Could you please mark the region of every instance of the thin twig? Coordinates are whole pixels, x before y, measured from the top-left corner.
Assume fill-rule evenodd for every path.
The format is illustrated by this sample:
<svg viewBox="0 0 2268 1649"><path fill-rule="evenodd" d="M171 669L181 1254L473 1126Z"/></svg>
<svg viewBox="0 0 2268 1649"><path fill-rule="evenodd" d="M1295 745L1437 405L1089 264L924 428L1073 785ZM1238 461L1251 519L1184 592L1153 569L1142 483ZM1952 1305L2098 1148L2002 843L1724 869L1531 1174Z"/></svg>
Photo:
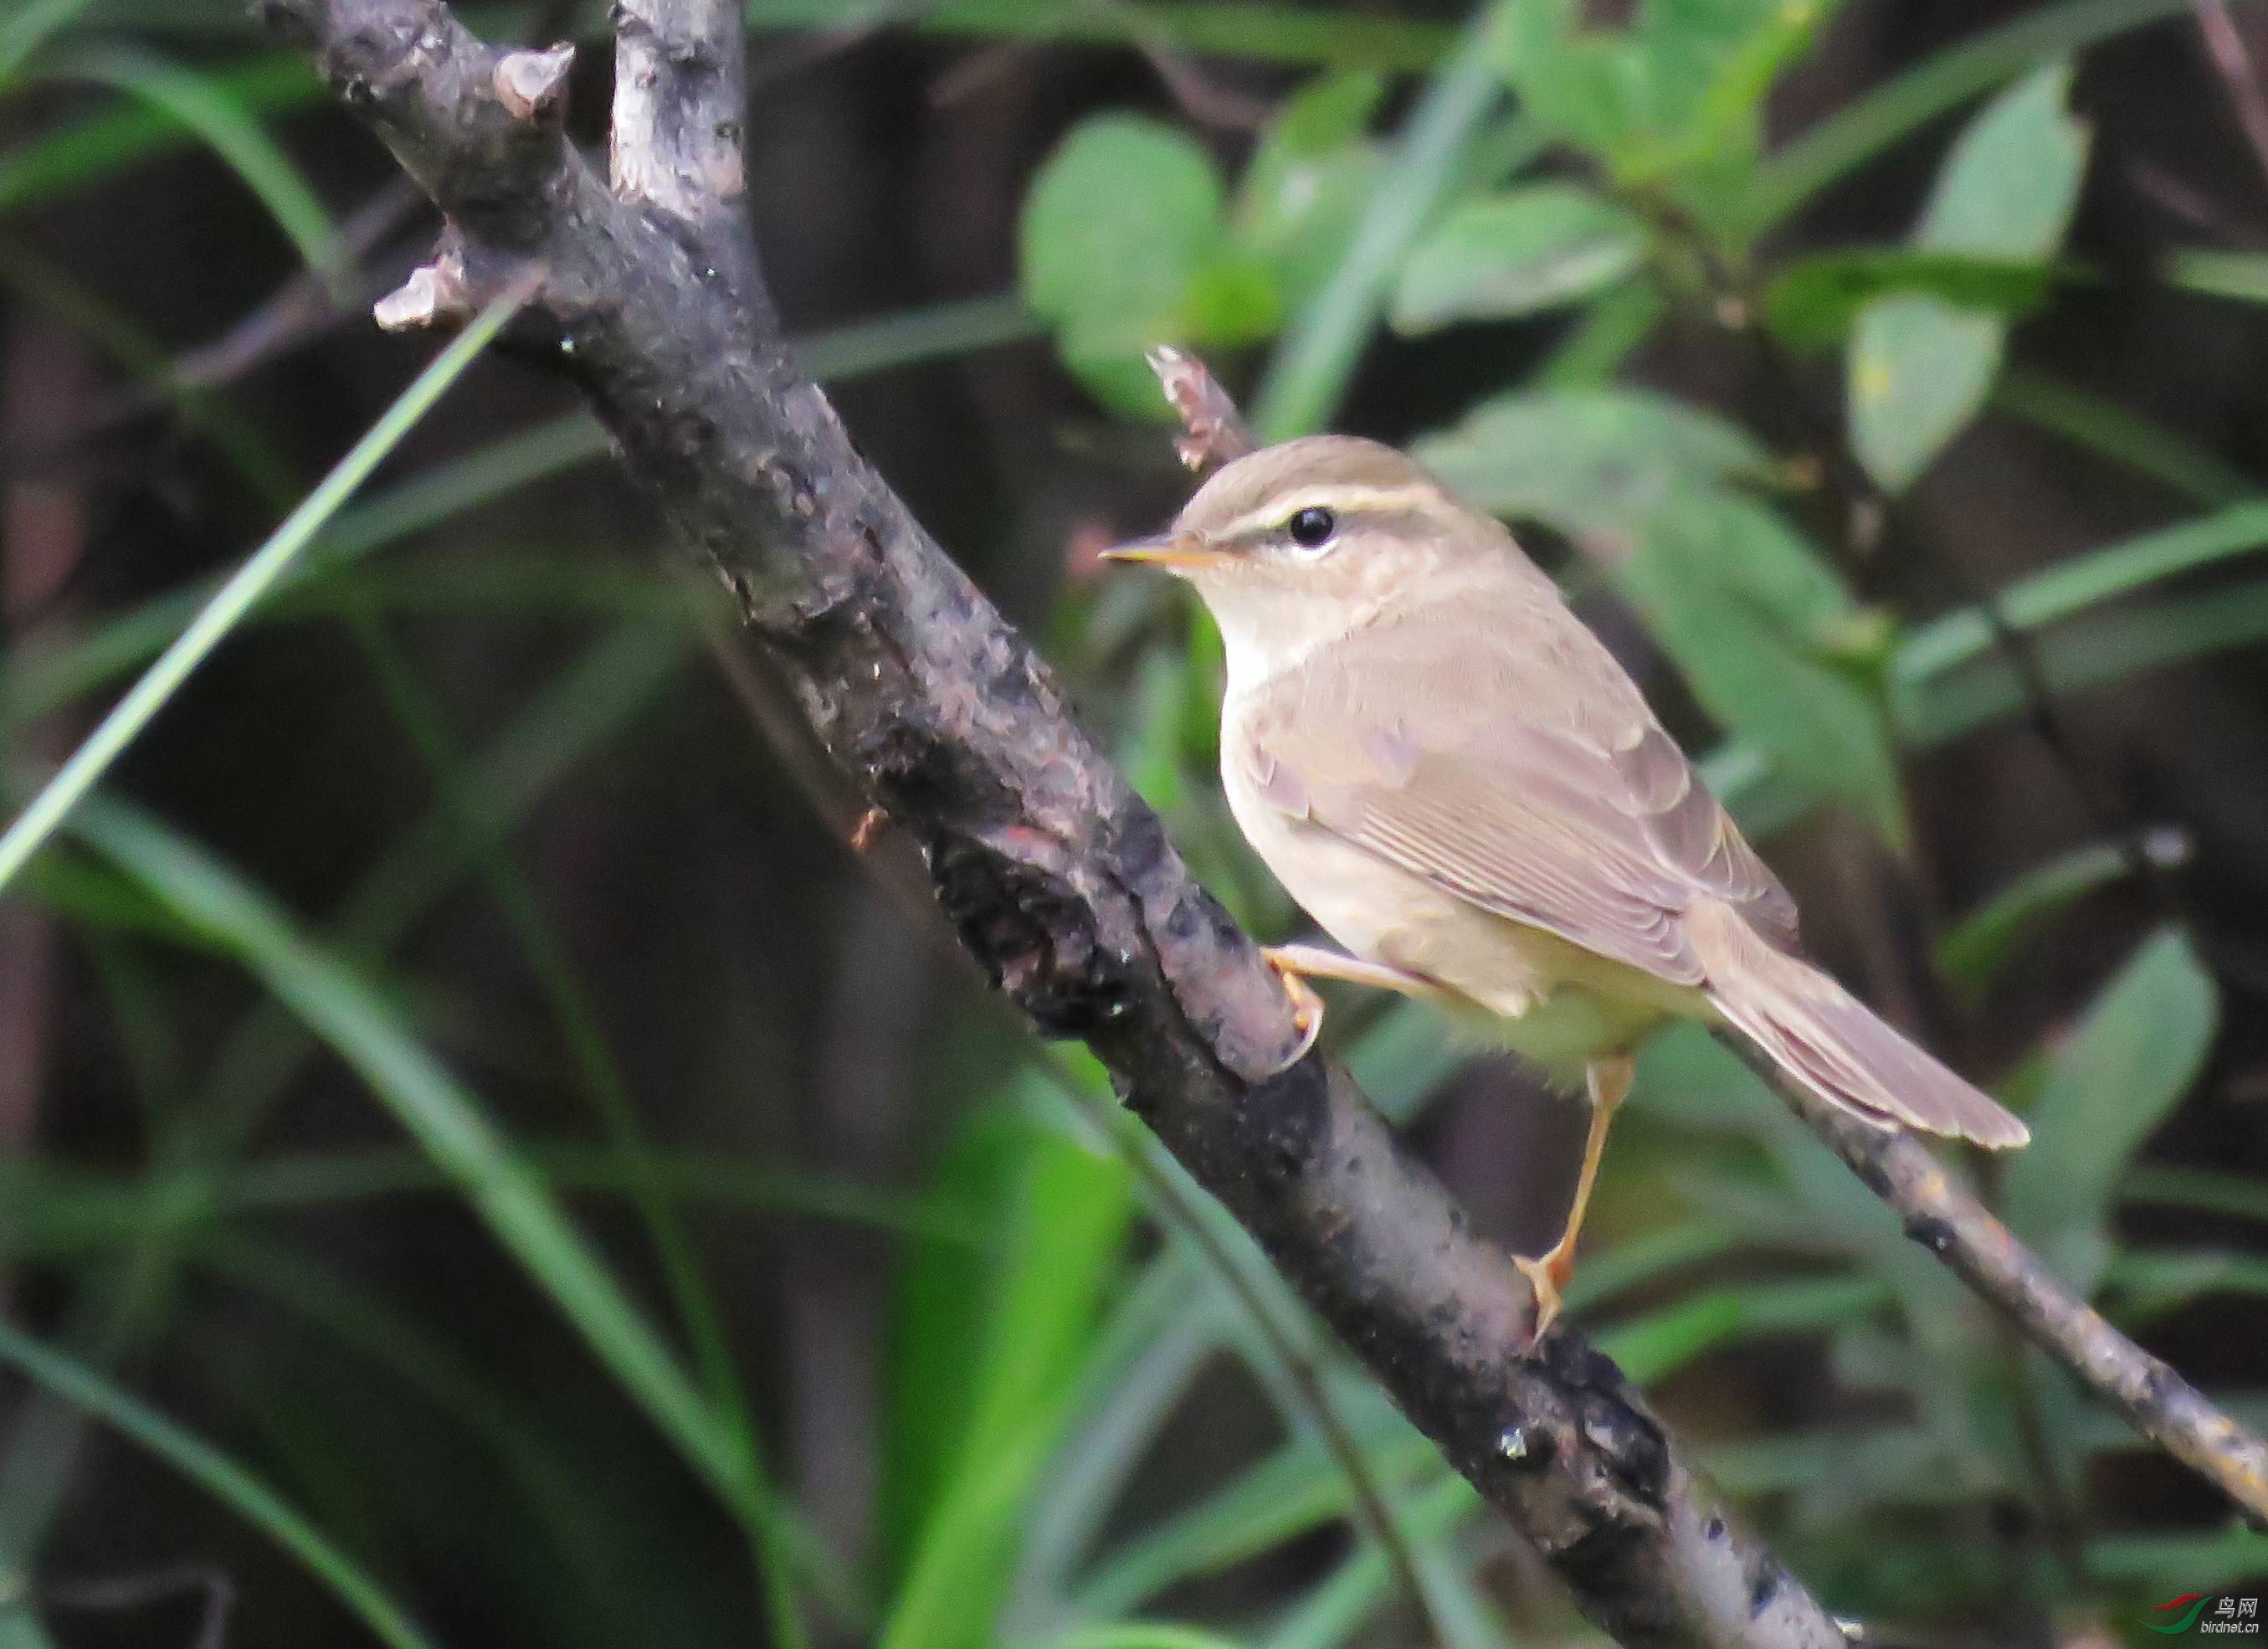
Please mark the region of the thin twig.
<svg viewBox="0 0 2268 1649"><path fill-rule="evenodd" d="M2169 1365L2140 1350L2071 1292L1910 1134L1877 1128L1808 1093L1753 1050L1727 1042L1902 1218L1907 1234L1927 1249L2142 1433L2215 1484L2256 1522L2268 1523L2268 1445L2219 1410Z"/></svg>
<svg viewBox="0 0 2268 1649"><path fill-rule="evenodd" d="M177 1564L130 1574L97 1579L41 1581L32 1589L34 1601L43 1608L62 1611L106 1613L136 1610L191 1593L202 1598L198 1630L191 1649L223 1649L236 1595L235 1585L227 1572L217 1564Z"/></svg>
<svg viewBox="0 0 2268 1649"><path fill-rule="evenodd" d="M1186 467L1197 472L1224 464L1254 450L1254 440L1233 401L1199 357L1171 346L1158 346L1148 352L1145 359L1159 380L1166 399L1184 424L1185 435L1176 439L1175 450Z"/></svg>
<svg viewBox="0 0 2268 1649"><path fill-rule="evenodd" d="M334 300L335 273L301 269L218 337L175 357L158 380L136 383L102 398L82 416L33 441L13 442L0 449L0 474L36 474L68 460L106 436L177 409L183 394L219 391L329 332L349 313ZM359 261L430 206L424 196L408 179L394 178L383 186L340 225L339 240L345 254ZM364 274L357 286L366 300L389 282L379 275Z"/></svg>

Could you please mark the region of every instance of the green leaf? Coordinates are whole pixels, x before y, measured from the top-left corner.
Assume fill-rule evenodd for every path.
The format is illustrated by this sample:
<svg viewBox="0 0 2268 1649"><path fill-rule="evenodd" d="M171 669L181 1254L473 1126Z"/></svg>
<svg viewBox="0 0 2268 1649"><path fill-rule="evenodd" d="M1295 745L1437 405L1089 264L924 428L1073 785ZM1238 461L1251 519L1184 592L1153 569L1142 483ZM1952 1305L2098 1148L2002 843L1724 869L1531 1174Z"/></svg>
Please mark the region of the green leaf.
<svg viewBox="0 0 2268 1649"><path fill-rule="evenodd" d="M1645 522L1634 552L1613 567L1621 586L1713 718L1757 744L1778 766L1851 807L1895 846L1907 840L1907 824L1887 715L1880 697L1831 659L1840 636L1857 616L1841 582L1811 548L1772 512L1749 500L1720 494L1696 496Z"/></svg>
<svg viewBox="0 0 2268 1649"><path fill-rule="evenodd" d="M2014 367L2004 373L1993 394L1993 407L2102 459L2152 479L2188 503L2210 508L2226 506L2259 497L2262 488L2230 462L2153 420L2068 381L2036 371Z"/></svg>
<svg viewBox="0 0 2268 1649"><path fill-rule="evenodd" d="M2005 622L2028 631L2068 622L2096 607L2123 601L2150 587L2268 547L2268 504L2251 502L2195 518L2063 562L2001 591L1996 603ZM1989 659L1998 649L1991 626L1978 610L1965 607L1917 628L1901 648L1891 674L1902 718L1927 719L1921 696L1928 684L1943 680L1958 668Z"/></svg>
<svg viewBox="0 0 2268 1649"><path fill-rule="evenodd" d="M2113 36L2191 12L2190 0L2065 0L2021 11L1998 26L1971 33L1960 43L1929 53L1906 71L1811 127L1769 157L1754 173L1742 226L1752 237L1780 225L1821 189L1959 106L2044 62L2069 55Z"/></svg>
<svg viewBox="0 0 2268 1649"><path fill-rule="evenodd" d="M1609 532L1631 533L1662 507L1694 493L1764 475L1770 457L1742 427L1675 399L1644 390L1601 388L1515 393L1484 401L1453 428L1414 443L1413 453L1469 504L1502 517L1535 519L1570 535Z"/></svg>
<svg viewBox="0 0 2268 1649"><path fill-rule="evenodd" d="M0 158L0 211L18 210L82 188L113 172L189 144L198 136L177 112L161 102L136 102L95 114L25 143ZM307 105L326 93L324 85L295 52L261 58L205 77L210 92L251 119Z"/></svg>
<svg viewBox="0 0 2268 1649"><path fill-rule="evenodd" d="M1395 1591L1395 1578L1373 1544L1359 1550L1310 1588L1262 1642L1263 1649L1336 1649L1359 1638L1359 1630ZM1405 1498L1395 1510L1422 1569L1431 1568L1433 1554L1452 1541L1459 1529L1485 1514L1485 1504L1466 1479L1452 1475ZM1442 1649L1464 1649L1465 1638L1450 1639L1445 1631ZM1501 1629L1491 1635L1501 1644Z"/></svg>
<svg viewBox="0 0 2268 1649"><path fill-rule="evenodd" d="M1240 1649L1240 1641L1190 1626L1162 1622L1123 1621L1072 1629L1042 1642L1042 1649Z"/></svg>
<svg viewBox="0 0 2268 1649"><path fill-rule="evenodd" d="M2116 1189L2132 1156L2191 1088L2211 1049L2218 1013L2215 987L2186 936L2170 929L2148 940L2096 999L2080 1025L2054 1054L2029 1111L2033 1143L2010 1160L2004 1182L2006 1215L2012 1228L2084 1294L2099 1280L2110 1253L2108 1223Z"/></svg>
<svg viewBox="0 0 2268 1649"><path fill-rule="evenodd" d="M1815 1333L1851 1322L1878 1308L1889 1296L1885 1285L1867 1277L1752 1283L1705 1290L1600 1333L1600 1345L1633 1382L1644 1388L1658 1383L1706 1353L1724 1345L1763 1336Z"/></svg>
<svg viewBox="0 0 2268 1649"><path fill-rule="evenodd" d="M1543 184L1460 203L1416 247L1404 266L1390 311L1393 327L1405 334L1425 333L1459 320L1500 319L1525 315L1573 301L1619 282L1639 265L1646 250L1646 226L1634 215L1572 185Z"/></svg>
<svg viewBox="0 0 2268 1649"><path fill-rule="evenodd" d="M1355 1504L1345 1476L1318 1439L1304 1436L1284 1445L1202 1498L1121 1542L1079 1586L1074 1599L1081 1612L1115 1616L1142 1606L1193 1579L1221 1573L1350 1516ZM1393 1487L1440 1472L1439 1452L1382 1406L1365 1411L1369 1422L1359 1439L1381 1482Z"/></svg>
<svg viewBox="0 0 2268 1649"><path fill-rule="evenodd" d="M69 23L89 4L89 0L27 0L13 17L0 24L0 91L10 89L22 63L50 37Z"/></svg>
<svg viewBox="0 0 2268 1649"><path fill-rule="evenodd" d="M1996 318L1955 308L1933 298L1900 296L1879 299L1865 307L1853 329L1849 354L1847 404L1854 453L1869 475L1888 491L1901 491L1913 482L1944 447L1966 427L1984 401L2001 363L2005 328Z"/></svg>
<svg viewBox="0 0 2268 1649"><path fill-rule="evenodd" d="M2116 1297L2115 1319L2124 1326L2162 1316L2210 1295L2268 1296L2268 1262L2257 1254L2206 1249L2154 1250L2119 1248L2110 1255L2100 1279L2101 1292Z"/></svg>
<svg viewBox="0 0 2268 1649"><path fill-rule="evenodd" d="M1160 342L1214 343L1257 335L1273 322L1273 298L1256 304L1249 274L1222 267L1229 254L1221 183L1209 154L1189 136L1155 121L1114 114L1084 121L1044 163L1024 203L1020 230L1022 291L1030 307L1057 326L1060 353L1092 391L1120 409L1155 419L1168 413L1142 357L1147 349Z"/></svg>
<svg viewBox="0 0 2268 1649"><path fill-rule="evenodd" d="M1781 269L1768 286L1763 306L1766 323L1787 344L1800 350L1838 343L1852 330L1861 310L1871 301L1895 293L1931 297L1959 309L2014 317L2027 313L2043 300L2055 275L2051 266L2035 260L1996 257L1915 248L1874 248L1822 254L1797 261Z"/></svg>
<svg viewBox="0 0 2268 1649"><path fill-rule="evenodd" d="M1988 106L1965 129L1948 157L1913 240L1920 251L2014 260L2043 261L2058 248L2077 202L2088 150L2088 131L2065 109L2072 71L2066 62L2038 70ZM1853 328L1848 361L1848 404L1853 450L1876 482L1893 493L1907 488L1980 409L2001 364L2006 320L1926 295L1898 293L1867 303Z"/></svg>
<svg viewBox="0 0 2268 1649"><path fill-rule="evenodd" d="M1778 71L1804 51L1831 5L1804 0L1642 0L1630 26L1616 30L1588 27L1581 0L1539 0L1516 8L1506 33L1505 69L1526 107L1565 140L1602 159L1620 184L1663 188L1705 224L1727 224L1742 204L1760 142L1762 103Z"/></svg>
<svg viewBox="0 0 2268 1649"><path fill-rule="evenodd" d="M2268 1184L2250 1176L2191 1167L2169 1165L2138 1165L2121 1185L2124 1200L2179 1208L2222 1217L2268 1223Z"/></svg>
<svg viewBox="0 0 2268 1649"><path fill-rule="evenodd" d="M2268 1535L2232 1523L2230 1527L2205 1533L2132 1535L2102 1537L2088 1542L2086 1556L2088 1572L2107 1581L2148 1588L2162 1587L2168 1576L2179 1576L2183 1587L2217 1591L2246 1584L2268 1571Z"/></svg>
<svg viewBox="0 0 2268 1649"><path fill-rule="evenodd" d="M2074 210L2085 172L2089 137L2087 127L2066 110L2073 68L2068 61L2044 65L1988 105L1961 135L1948 156L1916 233L1916 243L1926 249L2000 257L2046 259L2060 247Z"/></svg>

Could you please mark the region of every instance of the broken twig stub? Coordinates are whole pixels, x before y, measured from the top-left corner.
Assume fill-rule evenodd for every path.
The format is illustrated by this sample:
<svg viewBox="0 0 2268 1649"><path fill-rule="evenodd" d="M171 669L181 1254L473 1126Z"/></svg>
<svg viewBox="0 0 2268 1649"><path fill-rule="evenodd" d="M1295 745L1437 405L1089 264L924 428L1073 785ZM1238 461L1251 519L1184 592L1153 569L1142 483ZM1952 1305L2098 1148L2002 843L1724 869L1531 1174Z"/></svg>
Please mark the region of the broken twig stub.
<svg viewBox="0 0 2268 1649"><path fill-rule="evenodd" d="M1184 425L1186 434L1175 440L1175 449L1184 464L1195 472L1225 464L1254 450L1256 444L1232 399L1199 357L1176 348L1161 344L1149 350L1145 358L1158 377L1165 394Z"/></svg>

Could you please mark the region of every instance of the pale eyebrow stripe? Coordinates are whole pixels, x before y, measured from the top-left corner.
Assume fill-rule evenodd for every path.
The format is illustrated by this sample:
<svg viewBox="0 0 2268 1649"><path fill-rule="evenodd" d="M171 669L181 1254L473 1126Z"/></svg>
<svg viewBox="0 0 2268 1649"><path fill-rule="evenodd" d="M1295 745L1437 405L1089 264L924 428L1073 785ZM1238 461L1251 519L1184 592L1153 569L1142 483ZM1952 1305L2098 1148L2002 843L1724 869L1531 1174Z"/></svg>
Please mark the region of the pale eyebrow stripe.
<svg viewBox="0 0 2268 1649"><path fill-rule="evenodd" d="M1320 507L1341 514L1413 512L1438 517L1455 510L1433 486L1421 485L1387 488L1323 483L1294 490L1247 512L1209 535L1224 541L1248 534L1278 528L1301 510Z"/></svg>

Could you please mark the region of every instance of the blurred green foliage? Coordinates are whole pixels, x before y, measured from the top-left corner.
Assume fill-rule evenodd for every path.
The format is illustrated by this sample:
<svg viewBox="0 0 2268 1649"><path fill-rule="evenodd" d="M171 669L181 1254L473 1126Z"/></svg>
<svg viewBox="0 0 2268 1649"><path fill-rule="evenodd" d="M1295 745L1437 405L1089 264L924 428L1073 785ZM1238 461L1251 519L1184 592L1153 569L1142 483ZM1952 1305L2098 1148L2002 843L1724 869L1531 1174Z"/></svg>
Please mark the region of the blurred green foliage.
<svg viewBox="0 0 2268 1649"><path fill-rule="evenodd" d="M802 1169L753 1169L723 1148L663 1151L512 843L515 827L684 677L699 639L694 603L635 568L486 541L453 560L394 565L384 551L413 534L477 537L472 513L603 454L579 414L350 497L359 471L266 541L281 577L259 607L195 586L10 649L4 724L16 737L20 794L48 796L68 834L13 890L66 924L99 961L105 1010L136 1077L147 1149L131 1166L28 1149L0 1177L0 1252L55 1282L55 1328L0 1329L0 1357L37 1392L0 1439L0 1643L48 1641L36 1609L42 1573L90 1421L153 1454L301 1564L357 1619L401 1645L436 1636L402 1534L432 1514L387 1498L387 1464L357 1436L357 1392L298 1389L229 1361L213 1292L281 1313L292 1334L401 1395L501 1473L513 1520L477 1530L456 1556L528 1637L563 1644L711 1642L718 1622L760 1614L772 1640L880 1640L891 1649L1317 1649L1418 1635L1454 1649L1559 1639L1574 1629L1550 1608L1505 1609L1501 1533L1461 1482L1326 1340L1251 1247L1148 1140L1083 1059L1042 1054L997 1025L949 1058L951 1122L915 1190L833 1182ZM1999 592L2056 689L2115 683L2268 635L2268 586L2195 581L2268 543L2257 490L2138 414L2009 369L2010 328L2088 278L2065 246L2090 162L2073 66L2088 48L2180 10L2171 0L2063 0L1925 59L1810 131L1768 143L1766 102L1831 10L1803 0L1643 0L1622 23L1588 21L1577 0L1509 0L1483 9L1454 40L1430 25L1236 5L1057 7L969 0L917 21L981 38L1133 41L1303 66L1233 166L1181 123L1123 110L1079 120L1022 199L1020 303L952 305L807 341L814 373L837 380L1046 331L1064 365L1113 414L1163 417L1141 351L1157 342L1217 350L1257 379L1251 400L1275 438L1328 423L1381 328L1406 336L1479 335L1508 321L1544 329L1531 365L1494 382L1415 449L1481 506L1565 545L1573 583L1612 593L1721 738L1709 773L1760 836L1840 808L1896 854L1913 851L1907 761L2028 710L1997 623L1973 607L1918 622L1862 600L1856 518L1915 484L1989 408L2151 477L2197 512ZM1697 1032L1660 1038L1645 1058L1636 1113L1608 1171L1604 1245L1570 1294L1633 1379L1663 1388L1727 1358L1800 1365L1853 1398L1732 1433L1703 1426L1699 1454L1714 1478L1839 1611L1926 1631L1930 1623L2052 1617L2075 1630L2117 1625L2146 1597L2268 1573L2268 1536L2218 1524L2139 1527L2102 1490L2140 1446L2015 1343L1723 1049ZM428 766L434 805L320 923L180 828L106 794L48 788L25 735L42 717L100 700L204 615L204 642L254 623L339 622ZM320 91L297 63L261 53L227 7L40 0L0 23L0 94L107 93L0 149L0 272L202 429L252 487L296 475L221 392L176 381L165 350L14 243L33 208L90 194L160 154L196 147L228 169L328 282L349 269L321 193L274 132ZM2268 1190L2228 1175L2138 1162L2151 1133L2196 1086L2223 1008L2193 935L2150 932L1999 1085L2031 1120L2029 1152L1992 1170L1954 1160L2059 1270L2132 1328L2212 1295L2268 1295L2257 1248L2140 1242L2122 1211L2146 1205L2268 1226ZM884 1233L895 1245L872 1550L847 1562L807 1520L778 1466L774 1410L739 1358L701 1236L725 1217L791 1216ZM344 1210L381 1195L457 1198L711 1505L691 1511L570 1447L514 1384L329 1266L289 1214ZM1117 683L1119 750L1208 880L1243 917L1273 931L1292 918L1235 845L1210 778L1218 646L1201 622L1129 585L1066 594L1050 632L1081 681ZM582 1141L519 1139L459 1071L448 1003L401 960L401 946L450 889L468 880L504 912L594 1123ZM1842 349L1844 427L1808 449L1719 410L1616 379L1662 329L1700 317L1784 366L1806 351ZM571 623L584 648L503 727L461 748L396 648L405 619L446 612L503 627ZM2135 874L2118 844L2039 865L1941 936L1939 984L1986 1002L2085 901ZM1911 234L1874 244L1782 249L1771 232L1933 121L1953 136ZM1410 1006L1342 1012L1345 1053L1397 1119L1414 1117L1457 1063L1446 1027ZM420 1154L272 1147L261 1127L291 1082L327 1054ZM1224 1367L1264 1405L1264 1450L1194 1475L1209 1486L1164 1509L1136 1491ZM180 1026L151 958L239 971L261 999L199 1069L179 1058ZM2268 258L2168 247L2158 271L2172 284L2240 301L2268 299ZM159 1352L184 1357L232 1422L200 1437L137 1390ZM714 1522L755 1579L719 1607L687 1582L684 1532ZM832 4L757 3L760 27L874 20ZM594 1204L622 1203L637 1242L599 1243ZM1222 1576L1290 1574L1208 1610ZM2268 1412L2262 1391L2217 1394L2242 1414Z"/></svg>

